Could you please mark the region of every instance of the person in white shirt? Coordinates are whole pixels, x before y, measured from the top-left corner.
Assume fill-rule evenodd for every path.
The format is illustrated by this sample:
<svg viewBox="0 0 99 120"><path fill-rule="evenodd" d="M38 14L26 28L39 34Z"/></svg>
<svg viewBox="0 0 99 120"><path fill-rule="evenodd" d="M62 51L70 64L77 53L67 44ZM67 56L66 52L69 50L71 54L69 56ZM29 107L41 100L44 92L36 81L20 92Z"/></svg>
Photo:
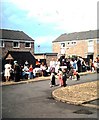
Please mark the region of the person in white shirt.
<svg viewBox="0 0 99 120"><path fill-rule="evenodd" d="M12 64L9 63L5 64L4 68L5 66L5 72L4 75L7 83L9 80L11 75L10 74L11 69L11 65Z"/></svg>
<svg viewBox="0 0 99 120"><path fill-rule="evenodd" d="M55 63L54 58L52 58L52 60L50 62L50 68L53 68L54 67L55 69L56 65L56 61Z"/></svg>

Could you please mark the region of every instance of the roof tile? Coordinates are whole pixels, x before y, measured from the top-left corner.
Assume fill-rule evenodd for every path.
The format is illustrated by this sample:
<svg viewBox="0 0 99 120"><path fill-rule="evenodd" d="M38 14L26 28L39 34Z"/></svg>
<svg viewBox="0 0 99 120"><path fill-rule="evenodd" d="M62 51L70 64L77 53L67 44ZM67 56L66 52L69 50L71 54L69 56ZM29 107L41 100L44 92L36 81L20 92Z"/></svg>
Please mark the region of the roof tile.
<svg viewBox="0 0 99 120"><path fill-rule="evenodd" d="M61 35L55 40L52 42L61 42L65 41L78 40L83 40L90 39L99 38L99 30L91 30L89 31L77 32L66 34L66 33Z"/></svg>
<svg viewBox="0 0 99 120"><path fill-rule="evenodd" d="M10 41L11 40L23 40L34 41L34 40L22 31L13 30L1 29L0 30L0 39L6 39Z"/></svg>

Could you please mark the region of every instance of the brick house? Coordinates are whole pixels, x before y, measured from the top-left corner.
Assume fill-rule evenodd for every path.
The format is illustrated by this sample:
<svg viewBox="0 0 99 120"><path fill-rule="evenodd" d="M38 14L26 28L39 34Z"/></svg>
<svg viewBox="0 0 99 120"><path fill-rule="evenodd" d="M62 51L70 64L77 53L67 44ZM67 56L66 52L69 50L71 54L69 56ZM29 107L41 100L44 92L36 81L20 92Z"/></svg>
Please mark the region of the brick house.
<svg viewBox="0 0 99 120"><path fill-rule="evenodd" d="M6 62L6 60L10 59L8 58L14 59L11 61L13 65L13 61L16 60L17 60L19 64L23 65L26 62L24 61L28 61L29 64L33 64L34 67L36 62L34 55L34 40L22 31L11 30L1 29L0 30L0 59L1 57L0 62L2 61L2 68Z"/></svg>
<svg viewBox="0 0 99 120"><path fill-rule="evenodd" d="M91 31L77 32L67 34L63 34L59 36L56 40L52 41L52 45L53 53L65 54L66 57L76 55L76 56L80 56L84 58L87 58L95 60L96 58L99 54L99 30L89 30Z"/></svg>
<svg viewBox="0 0 99 120"><path fill-rule="evenodd" d="M4 57L7 53L9 51L28 51L32 53L30 54L34 54L34 40L22 31L10 30L4 29L0 29L0 56Z"/></svg>

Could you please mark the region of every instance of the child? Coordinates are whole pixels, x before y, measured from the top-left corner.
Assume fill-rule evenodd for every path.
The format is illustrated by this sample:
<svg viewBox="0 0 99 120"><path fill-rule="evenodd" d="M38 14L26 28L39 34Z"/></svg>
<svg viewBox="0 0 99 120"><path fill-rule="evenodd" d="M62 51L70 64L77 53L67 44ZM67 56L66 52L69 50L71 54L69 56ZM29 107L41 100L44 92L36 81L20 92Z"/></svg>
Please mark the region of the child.
<svg viewBox="0 0 99 120"><path fill-rule="evenodd" d="M52 68L51 73L50 80L51 78L50 87L52 87L56 85L55 80L55 68Z"/></svg>
<svg viewBox="0 0 99 120"><path fill-rule="evenodd" d="M63 86L62 73L62 69L60 67L58 70L58 75L57 73L60 85L61 86Z"/></svg>
<svg viewBox="0 0 99 120"><path fill-rule="evenodd" d="M70 79L71 81L73 77L74 68L73 70L73 68L72 66L68 74L68 75Z"/></svg>
<svg viewBox="0 0 99 120"><path fill-rule="evenodd" d="M78 81L80 78L80 76L76 70L74 70L73 73L74 77L75 75Z"/></svg>
<svg viewBox="0 0 99 120"><path fill-rule="evenodd" d="M62 78L63 82L63 86L66 87L67 83L66 85L67 77L66 71L68 70L64 69L63 69L63 73Z"/></svg>
<svg viewBox="0 0 99 120"><path fill-rule="evenodd" d="M32 63L29 68L29 75L28 79L32 79L33 77L33 68Z"/></svg>

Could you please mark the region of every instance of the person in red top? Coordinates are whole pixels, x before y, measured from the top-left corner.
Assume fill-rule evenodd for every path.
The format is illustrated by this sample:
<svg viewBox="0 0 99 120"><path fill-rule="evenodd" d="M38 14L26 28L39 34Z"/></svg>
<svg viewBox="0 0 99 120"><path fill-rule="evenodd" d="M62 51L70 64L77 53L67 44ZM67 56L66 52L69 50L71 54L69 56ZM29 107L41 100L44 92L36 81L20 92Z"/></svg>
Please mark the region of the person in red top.
<svg viewBox="0 0 99 120"><path fill-rule="evenodd" d="M33 68L32 63L29 68L29 79L32 79L33 77Z"/></svg>

